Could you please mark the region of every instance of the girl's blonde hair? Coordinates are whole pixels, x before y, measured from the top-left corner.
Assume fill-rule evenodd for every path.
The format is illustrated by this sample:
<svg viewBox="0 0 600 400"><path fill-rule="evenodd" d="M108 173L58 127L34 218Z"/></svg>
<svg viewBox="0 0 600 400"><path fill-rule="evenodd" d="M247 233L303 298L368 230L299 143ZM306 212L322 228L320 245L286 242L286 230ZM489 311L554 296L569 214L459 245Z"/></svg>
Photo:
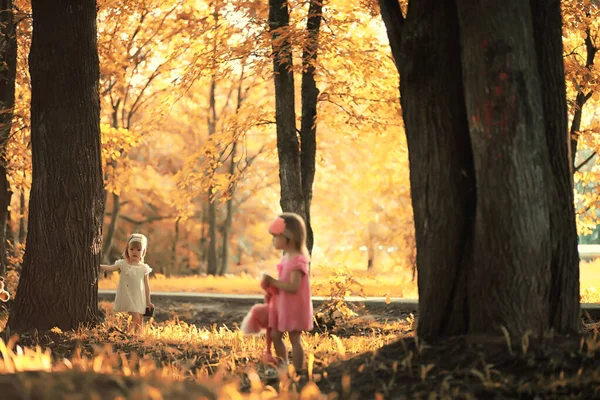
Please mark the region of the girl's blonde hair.
<svg viewBox="0 0 600 400"><path fill-rule="evenodd" d="M285 230L283 233L284 236L293 242L295 250L302 254L309 259L309 253L306 245L307 235L305 223L302 217L295 213L287 212L279 215L279 218L283 219L285 223Z"/></svg>
<svg viewBox="0 0 600 400"><path fill-rule="evenodd" d="M146 236L142 234L138 233L134 233L130 235L126 244L125 249L122 255L122 256L125 260L129 261L129 247L131 242L138 242L141 244L142 248L142 253L140 261L144 263L145 251L143 250L146 250L148 241Z"/></svg>

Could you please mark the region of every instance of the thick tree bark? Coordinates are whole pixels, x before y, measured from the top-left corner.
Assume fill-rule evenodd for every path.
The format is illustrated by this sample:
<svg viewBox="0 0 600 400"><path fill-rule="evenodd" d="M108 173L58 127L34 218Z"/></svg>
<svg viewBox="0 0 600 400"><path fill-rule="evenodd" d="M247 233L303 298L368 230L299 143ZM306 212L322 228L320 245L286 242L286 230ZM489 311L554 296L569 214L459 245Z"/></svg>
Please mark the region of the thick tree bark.
<svg viewBox="0 0 600 400"><path fill-rule="evenodd" d="M302 71L301 96L302 110L300 136L301 142L301 156L302 186L306 210L305 220L307 232L307 248L311 253L314 240L310 215L313 185L315 174L316 144L317 118L317 101L319 93L315 79L315 65L317 58L318 40L322 15L322 0L310 0L307 22L306 37L302 58Z"/></svg>
<svg viewBox="0 0 600 400"><path fill-rule="evenodd" d="M269 0L269 26L272 37L271 41L272 45L274 74L277 141L281 195L280 203L283 211L288 212L294 212L306 219L306 213L305 200L303 192L300 153L296 124L294 84L294 75L292 69L292 52L288 29L289 25L289 14L287 0Z"/></svg>
<svg viewBox="0 0 600 400"><path fill-rule="evenodd" d="M31 107L32 183L29 213L27 245L18 290L8 323L11 331L46 330L56 326L64 330L76 328L81 324L98 322L97 290L98 266L102 239L103 189L100 148L100 103L98 90L99 64L97 48L96 0L59 0L51 2L33 0L33 33L30 56L30 68L32 92Z"/></svg>
<svg viewBox="0 0 600 400"><path fill-rule="evenodd" d="M387 26L393 53L401 76L401 102L409 152L411 192L414 213L419 293L419 316L418 335L424 337L463 334L468 328L468 310L466 287L470 265L470 254L475 202L473 164L464 103L460 61L457 56L460 52L456 11L452 0L410 1L408 15L418 17L403 19L397 0L380 1L383 19Z"/></svg>
<svg viewBox="0 0 600 400"><path fill-rule="evenodd" d="M7 240L6 230L8 214L8 209L12 196L12 192L8 181L5 156L6 146L11 131L14 105L17 52L17 43L12 0L0 0L0 276L5 274L6 267L5 262L6 258Z"/></svg>
<svg viewBox="0 0 600 400"><path fill-rule="evenodd" d="M549 326L558 332L569 332L577 329L580 309L579 294L579 257L577 247L577 235L575 217L572 174L571 170L572 160L569 153L569 136L564 135L568 130L568 124L565 77L563 58L561 9L559 0L531 0L534 35L538 67L540 72L545 130L553 181L550 199L550 227L552 248Z"/></svg>
<svg viewBox="0 0 600 400"><path fill-rule="evenodd" d="M533 37L532 18L529 3L516 0L500 3L490 0L480 1L458 0L463 76L465 80L465 94L477 184L477 207L474 240L474 268L469 278L473 283L467 287L470 301L469 320L469 332L487 333L503 326L518 337L530 329L538 336L548 327L551 247L549 218L550 202L547 189L552 182L544 125L541 89Z"/></svg>
<svg viewBox="0 0 600 400"><path fill-rule="evenodd" d="M565 334L577 330L578 300L576 238L566 135L566 111L561 53L559 5L532 1L536 18L534 23L529 3L516 0L502 4L491 1L419 0L409 2L407 19L403 17L397 0L380 0L381 11L401 80L401 101L409 151L410 173L416 237L419 296L418 336L430 338L460 334L498 334L503 327L517 338L529 330L538 335L550 328Z"/></svg>

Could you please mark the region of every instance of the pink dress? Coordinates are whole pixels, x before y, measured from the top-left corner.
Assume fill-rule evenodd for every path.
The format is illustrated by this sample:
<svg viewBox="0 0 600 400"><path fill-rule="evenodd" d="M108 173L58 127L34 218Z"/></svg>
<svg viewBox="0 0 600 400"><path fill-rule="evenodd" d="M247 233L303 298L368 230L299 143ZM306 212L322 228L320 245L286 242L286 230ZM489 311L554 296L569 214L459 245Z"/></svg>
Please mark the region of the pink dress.
<svg viewBox="0 0 600 400"><path fill-rule="evenodd" d="M309 331L313 329L313 308L311 296L310 280L307 257L301 255L290 258L284 257L281 262L277 267L279 280L286 282L290 280L292 271L298 270L303 273L297 293L290 293L280 290L278 294L274 296L277 317L269 320L269 326L276 328L279 332L302 331Z"/></svg>

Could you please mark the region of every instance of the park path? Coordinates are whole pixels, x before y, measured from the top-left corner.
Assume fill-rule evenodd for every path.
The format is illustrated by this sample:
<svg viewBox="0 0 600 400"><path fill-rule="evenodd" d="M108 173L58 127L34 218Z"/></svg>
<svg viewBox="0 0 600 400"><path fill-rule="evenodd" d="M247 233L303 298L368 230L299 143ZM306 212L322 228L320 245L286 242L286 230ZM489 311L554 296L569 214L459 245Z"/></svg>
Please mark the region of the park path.
<svg viewBox="0 0 600 400"><path fill-rule="evenodd" d="M252 305L263 301L264 296L255 294L232 294L210 293L186 292L152 292L152 298L158 300L176 301L180 302L193 303L218 302ZM372 305L382 305L389 301L388 306L404 310L408 312L418 312L418 300L413 298L381 297L371 297L347 296L344 301L353 302L360 302L367 306ZM581 307L584 314L589 314L590 319L600 320L600 303L582 303ZM101 289L98 293L99 300L112 301L115 296L115 290ZM321 296L312 296L313 305L319 305L328 300L329 298Z"/></svg>

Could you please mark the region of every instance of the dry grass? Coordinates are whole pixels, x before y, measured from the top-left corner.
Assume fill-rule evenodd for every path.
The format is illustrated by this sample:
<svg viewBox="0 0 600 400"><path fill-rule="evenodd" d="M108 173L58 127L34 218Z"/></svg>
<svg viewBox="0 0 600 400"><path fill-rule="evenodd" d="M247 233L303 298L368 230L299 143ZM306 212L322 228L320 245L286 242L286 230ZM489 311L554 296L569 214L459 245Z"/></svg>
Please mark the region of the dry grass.
<svg viewBox="0 0 600 400"><path fill-rule="evenodd" d="M455 337L444 343L424 343L411 335L413 319L400 320L390 323L347 321L349 325L366 324L361 335L304 334L303 338L308 360L308 371L292 378L283 370L276 370L262 363L263 339L259 337L245 337L236 329L221 327L201 328L176 320L148 324L143 335L132 337L122 332L126 320L123 316L111 314L111 303L101 303L107 312L107 323L94 329L65 332L55 329L47 334L21 337L18 346L14 337L7 343L0 340L0 391L2 398L19 399L298 399L425 398L548 398L595 398L600 382L600 344L596 325L589 327L590 337L554 342L551 337L540 343L523 340L510 346L504 341L489 342L484 347ZM406 339L398 343L398 336Z"/></svg>
<svg viewBox="0 0 600 400"><path fill-rule="evenodd" d="M202 328L177 320L169 320L162 323L151 321L146 326L145 332L137 337L123 334L127 320L123 314L112 314L112 303L102 302L108 317L103 325L89 330L62 332L57 328L45 335L20 337L18 346L16 335L7 342L0 340L0 391L13 390L17 384L23 399L37 392L40 399L69 398L130 398L151 399L174 398L209 398L230 399L253 398L326 398L315 385L289 378L285 370L276 370L262 363L264 351L264 336L245 336L237 329L214 325L210 328ZM374 351L404 335L410 334L414 320L389 323L356 321L352 323L364 325L366 334L346 337L329 334L304 334L302 338L310 371L314 370L365 352ZM77 380L85 382L87 397L77 397ZM324 376L310 372L310 381L319 382ZM38 371L32 374L27 371Z"/></svg>
<svg viewBox="0 0 600 400"><path fill-rule="evenodd" d="M476 397L502 393L508 396L529 396L540 392L544 398L561 398L575 392L574 398L587 398L595 393L587 388L600 387L598 324L588 325L590 336L579 345L562 352L555 344L531 351L529 341L521 341L513 351L486 355L486 362L471 366L466 358L465 345L438 348L425 345L411 338L414 318L398 319L391 323L362 319L345 321L347 327L336 332L304 334L302 338L308 362L308 371L291 379L284 370L276 370L263 363L264 340L262 336L244 336L232 325L214 324L208 327L200 327L176 318L159 323L151 321L142 335L130 336L124 333L126 317L112 313L112 303L102 302L108 318L104 324L93 329L62 332L57 329L42 335L33 335L0 339L0 390L3 398L72 399L185 399L189 398L208 399L324 399L344 397L344 392L369 393L377 398L384 398L398 391L410 393L434 393L441 398L472 394ZM382 275L377 276L340 270L328 276L323 270L314 274L315 295L329 296L336 287L347 295L362 292L367 296L395 296L416 297L409 274ZM223 277L153 278L153 291L187 291L231 293L259 293L257 277L246 274ZM583 302L600 302L600 262L581 264L581 292ZM100 283L102 288L115 288L118 276L114 274ZM0 330L5 323L7 314L0 313ZM410 339L401 345L394 344L400 336ZM183 307L178 314L182 317L191 312ZM349 361L344 367L335 367L343 361Z"/></svg>

